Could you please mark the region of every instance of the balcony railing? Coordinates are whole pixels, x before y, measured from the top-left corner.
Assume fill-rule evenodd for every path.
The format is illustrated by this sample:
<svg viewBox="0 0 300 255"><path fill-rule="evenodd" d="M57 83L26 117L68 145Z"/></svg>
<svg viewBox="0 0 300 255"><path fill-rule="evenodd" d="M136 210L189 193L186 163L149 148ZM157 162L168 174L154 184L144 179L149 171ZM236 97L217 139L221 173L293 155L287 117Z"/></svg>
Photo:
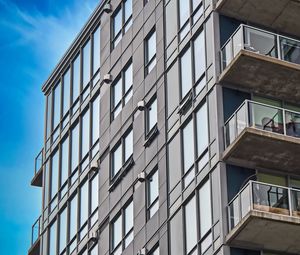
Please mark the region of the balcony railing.
<svg viewBox="0 0 300 255"><path fill-rule="evenodd" d="M31 246L37 241L40 235L40 229L41 225L40 224L41 216L40 216L33 225L32 228L31 242Z"/></svg>
<svg viewBox="0 0 300 255"><path fill-rule="evenodd" d="M36 175L38 171L42 168L43 162L43 148L36 157L35 160L35 175Z"/></svg>
<svg viewBox="0 0 300 255"><path fill-rule="evenodd" d="M233 199L228 206L229 226L229 230L231 230L246 216L248 212L253 211L265 212L269 213L300 218L300 190L296 189L290 188L269 184L254 181L250 181Z"/></svg>
<svg viewBox="0 0 300 255"><path fill-rule="evenodd" d="M221 70L223 71L237 55L241 50L245 50L257 53L263 55L273 57L282 60L298 64L300 64L300 41L273 33L253 27L241 24L238 28L229 39L221 49Z"/></svg>
<svg viewBox="0 0 300 255"><path fill-rule="evenodd" d="M249 127L267 131L275 133L293 137L300 138L300 113L285 109L256 102L247 100L246 99L243 103L225 123L225 144L227 148L238 136L245 128Z"/></svg>

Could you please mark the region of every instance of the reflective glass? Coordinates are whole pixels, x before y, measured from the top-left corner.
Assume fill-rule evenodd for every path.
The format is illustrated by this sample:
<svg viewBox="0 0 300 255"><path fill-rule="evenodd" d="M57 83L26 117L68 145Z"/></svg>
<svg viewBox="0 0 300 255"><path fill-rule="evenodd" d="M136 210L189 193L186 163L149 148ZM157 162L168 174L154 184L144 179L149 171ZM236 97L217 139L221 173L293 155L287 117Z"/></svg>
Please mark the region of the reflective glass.
<svg viewBox="0 0 300 255"><path fill-rule="evenodd" d="M76 233L77 231L77 210L78 208L77 193L73 198L70 203L70 217L69 221L70 231L70 239L72 239Z"/></svg>
<svg viewBox="0 0 300 255"><path fill-rule="evenodd" d="M198 156L200 156L207 147L209 142L208 135L208 125L207 108L207 104L205 103L198 111L196 114L197 130L197 144Z"/></svg>
<svg viewBox="0 0 300 255"><path fill-rule="evenodd" d="M121 31L122 25L122 10L121 7L115 15L114 18L114 38L115 38L117 34Z"/></svg>
<svg viewBox="0 0 300 255"><path fill-rule="evenodd" d="M132 0L127 0L125 3L125 22L131 17L132 13Z"/></svg>
<svg viewBox="0 0 300 255"><path fill-rule="evenodd" d="M72 160L71 165L72 169L72 173L78 165L79 163L79 125L77 124L72 130L72 141L71 145L72 149Z"/></svg>
<svg viewBox="0 0 300 255"><path fill-rule="evenodd" d="M69 139L68 137L63 141L62 145L61 162L61 185L63 185L67 179L68 178L69 164L69 159L68 161L69 153Z"/></svg>
<svg viewBox="0 0 300 255"><path fill-rule="evenodd" d="M86 181L80 189L80 227L87 221L88 217L88 203L89 199L88 194L88 182Z"/></svg>
<svg viewBox="0 0 300 255"><path fill-rule="evenodd" d="M63 79L63 117L68 110L69 110L70 106L70 71L68 68L68 71L64 74Z"/></svg>
<svg viewBox="0 0 300 255"><path fill-rule="evenodd" d="M91 67L91 63L90 59L91 55L91 44L89 40L84 47L83 50L83 84L83 88L87 85L90 80Z"/></svg>
<svg viewBox="0 0 300 255"><path fill-rule="evenodd" d="M91 184L91 213L95 211L94 210L98 207L98 195L99 189L98 178L98 174L92 179Z"/></svg>
<svg viewBox="0 0 300 255"><path fill-rule="evenodd" d="M51 113L52 97L52 93L50 93L47 97L47 129L46 134L47 138L49 137L51 130Z"/></svg>
<svg viewBox="0 0 300 255"><path fill-rule="evenodd" d="M112 155L112 159L113 161L112 163L113 167L112 172L112 176L114 176L118 173L122 166L122 148L121 143L115 150Z"/></svg>
<svg viewBox="0 0 300 255"><path fill-rule="evenodd" d="M148 39L147 44L147 63L149 63L152 58L153 58L156 53L156 32L154 31Z"/></svg>
<svg viewBox="0 0 300 255"><path fill-rule="evenodd" d="M93 108L92 117L92 123L93 121L92 128L92 144L94 145L97 140L98 140L99 136L99 132L100 132L99 128L100 124L100 96L96 96L98 97L92 102L92 110Z"/></svg>
<svg viewBox="0 0 300 255"><path fill-rule="evenodd" d="M100 28L99 26L95 32L94 31L93 38L93 71L93 75L95 74L100 67L100 47L101 49L100 42Z"/></svg>
<svg viewBox="0 0 300 255"><path fill-rule="evenodd" d="M57 246L56 242L57 236L57 227L56 220L50 227L49 245L49 255L55 255L57 254L56 249L57 251Z"/></svg>
<svg viewBox="0 0 300 255"><path fill-rule="evenodd" d="M58 83L54 90L54 95L53 116L53 131L59 123L60 119L60 109L61 101L60 103L61 97L61 83Z"/></svg>
<svg viewBox="0 0 300 255"><path fill-rule="evenodd" d="M187 93L189 92L192 87L192 75L191 56L191 52L190 47L184 54L181 58L181 62L180 60L181 66L181 98L184 98Z"/></svg>
<svg viewBox="0 0 300 255"><path fill-rule="evenodd" d="M113 96L114 106L115 108L120 101L121 101L122 97L122 78L120 78L115 84L113 87Z"/></svg>
<svg viewBox="0 0 300 255"><path fill-rule="evenodd" d="M133 202L132 202L126 207L125 212L125 236L133 227Z"/></svg>
<svg viewBox="0 0 300 255"><path fill-rule="evenodd" d="M89 255L98 255L98 244L94 246L89 253Z"/></svg>
<svg viewBox="0 0 300 255"><path fill-rule="evenodd" d="M200 189L199 193L200 207L200 229L201 237L202 237L210 230L212 223L212 219L211 202L210 183L208 180Z"/></svg>
<svg viewBox="0 0 300 255"><path fill-rule="evenodd" d="M113 249L116 248L121 241L122 239L122 215L120 215L114 222L112 228L113 235L112 239L113 237L112 243L113 241L113 247L112 247Z"/></svg>
<svg viewBox="0 0 300 255"><path fill-rule="evenodd" d="M130 89L133 83L133 77L132 68L132 64L130 64L125 71L125 93Z"/></svg>
<svg viewBox="0 0 300 255"><path fill-rule="evenodd" d="M149 183L149 205L150 205L158 198L159 194L159 188L158 175L158 171L157 169L151 177L150 176Z"/></svg>
<svg viewBox="0 0 300 255"><path fill-rule="evenodd" d="M194 247L197 243L197 233L196 208L196 202L195 195L188 203L185 207L185 224L186 230L185 228L186 236L186 250L188 254Z"/></svg>
<svg viewBox="0 0 300 255"><path fill-rule="evenodd" d="M202 31L195 40L194 43L194 57L195 65L194 63L195 71L195 81L196 81L202 76L205 71L206 66L205 61L205 47L204 32Z"/></svg>
<svg viewBox="0 0 300 255"><path fill-rule="evenodd" d="M57 192L58 190L58 185L59 167L59 151L57 150L52 157L51 168L51 200Z"/></svg>
<svg viewBox="0 0 300 255"><path fill-rule="evenodd" d="M133 133L132 129L125 138L125 161L127 161L133 153Z"/></svg>
<svg viewBox="0 0 300 255"><path fill-rule="evenodd" d="M148 133L157 123L157 99L155 99L148 108L148 131L147 129Z"/></svg>
<svg viewBox="0 0 300 255"><path fill-rule="evenodd" d="M179 10L180 18L179 16L180 24L180 28L182 27L189 17L190 11L190 1L188 0L179 0Z"/></svg>
<svg viewBox="0 0 300 255"><path fill-rule="evenodd" d="M194 143L193 126L193 122L191 119L188 124L184 127L183 132L183 147L184 165L184 172L186 173L193 164L194 162Z"/></svg>
<svg viewBox="0 0 300 255"><path fill-rule="evenodd" d="M88 153L89 149L90 145L89 147L90 128L90 112L88 109L84 114L82 118L82 158Z"/></svg>
<svg viewBox="0 0 300 255"><path fill-rule="evenodd" d="M66 246L67 238L67 208L65 208L60 215L60 220L59 243L59 253L61 253Z"/></svg>
<svg viewBox="0 0 300 255"><path fill-rule="evenodd" d="M73 98L72 102L76 102L75 101L79 95L80 91L80 55L78 55L74 61L73 64Z"/></svg>

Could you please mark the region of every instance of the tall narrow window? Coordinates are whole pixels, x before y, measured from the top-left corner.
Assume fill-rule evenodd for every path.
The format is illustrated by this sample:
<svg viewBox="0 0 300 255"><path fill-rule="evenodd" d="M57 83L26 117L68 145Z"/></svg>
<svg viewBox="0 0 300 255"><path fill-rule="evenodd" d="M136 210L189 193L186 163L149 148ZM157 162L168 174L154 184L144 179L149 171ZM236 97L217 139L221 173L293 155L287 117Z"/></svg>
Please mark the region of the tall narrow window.
<svg viewBox="0 0 300 255"><path fill-rule="evenodd" d="M82 139L81 148L82 148L81 153L81 159L83 159L89 151L90 145L90 112L88 109L84 114L82 118L82 130L81 135Z"/></svg>
<svg viewBox="0 0 300 255"><path fill-rule="evenodd" d="M57 223L56 221L50 226L49 243L49 255L56 255L57 253Z"/></svg>
<svg viewBox="0 0 300 255"><path fill-rule="evenodd" d="M70 107L70 78L71 80L70 74L70 70L68 69L64 75L63 78L63 117L66 114Z"/></svg>
<svg viewBox="0 0 300 255"><path fill-rule="evenodd" d="M53 154L51 162L51 197L50 197L52 200L57 193L58 191L58 185L59 167L59 152L58 150Z"/></svg>
<svg viewBox="0 0 300 255"><path fill-rule="evenodd" d="M99 187L98 178L98 174L95 176L94 176L90 183L90 194L91 198L90 199L91 203L90 208L90 215L92 215L91 220L91 225L92 227L98 218L98 215L97 210L99 202Z"/></svg>
<svg viewBox="0 0 300 255"><path fill-rule="evenodd" d="M197 217L196 208L196 200L195 196L186 204L185 209L185 230L186 236L185 240L186 242L186 254L189 254L192 250L196 248L197 242L197 224L196 215Z"/></svg>
<svg viewBox="0 0 300 255"><path fill-rule="evenodd" d="M156 63L156 32L154 29L147 37L145 43L145 73L147 74L155 67Z"/></svg>
<svg viewBox="0 0 300 255"><path fill-rule="evenodd" d="M72 102L73 103L74 103L78 97L80 93L80 53L76 58L73 63L73 78L72 82L73 88L72 93L73 91Z"/></svg>
<svg viewBox="0 0 300 255"><path fill-rule="evenodd" d="M181 88L181 99L183 99L191 89L192 87L192 75L191 50L189 47L181 57L180 60L180 64Z"/></svg>
<svg viewBox="0 0 300 255"><path fill-rule="evenodd" d="M80 229L85 224L88 218L89 199L88 194L88 182L86 181L80 188Z"/></svg>
<svg viewBox="0 0 300 255"><path fill-rule="evenodd" d="M191 119L188 124L184 127L183 132L183 148L184 166L184 173L186 173L192 166L194 162L194 140L193 127L193 123L192 119Z"/></svg>
<svg viewBox="0 0 300 255"><path fill-rule="evenodd" d="M60 121L60 115L61 97L61 83L59 83L55 86L53 97L54 95L53 102L53 131L56 128Z"/></svg>
<svg viewBox="0 0 300 255"><path fill-rule="evenodd" d="M149 255L159 255L160 254L159 251L159 247L156 247L154 250L150 251Z"/></svg>
<svg viewBox="0 0 300 255"><path fill-rule="evenodd" d="M50 93L47 97L47 122L46 135L47 139L49 138L51 131L52 125L51 127L52 121L51 116L52 108L51 110L52 102L52 93Z"/></svg>
<svg viewBox="0 0 300 255"><path fill-rule="evenodd" d="M157 170L151 174L148 178L148 193L147 200L148 206L147 204L148 210L148 217L150 218L158 211L159 207L159 187L158 174L158 170Z"/></svg>
<svg viewBox="0 0 300 255"><path fill-rule="evenodd" d="M156 126L157 122L157 101L156 97L151 100L149 105L147 106L146 117L146 134L147 134Z"/></svg>
<svg viewBox="0 0 300 255"><path fill-rule="evenodd" d="M133 152L133 131L131 130L125 137L124 142L124 146L125 144L124 148L125 152L124 150L124 163L132 156Z"/></svg>
<svg viewBox="0 0 300 255"><path fill-rule="evenodd" d="M92 145L94 145L98 139L100 134L99 131L100 133L100 96L97 96L95 100L92 103Z"/></svg>
<svg viewBox="0 0 300 255"><path fill-rule="evenodd" d="M132 70L132 64L130 61L130 63L126 65L126 66L117 79L112 87L112 119L113 119L120 113L122 109L130 99L132 96L132 86L133 84L132 79L133 75Z"/></svg>
<svg viewBox="0 0 300 255"><path fill-rule="evenodd" d="M77 218L78 212L77 214L78 206L77 193L72 199L70 203L69 222L69 228L70 226L69 233L69 240L71 241L73 239L77 232L77 227L78 223Z"/></svg>
<svg viewBox="0 0 300 255"><path fill-rule="evenodd" d="M122 164L122 144L119 144L114 150L112 153L112 177L113 177L121 170Z"/></svg>
<svg viewBox="0 0 300 255"><path fill-rule="evenodd" d="M67 243L67 207L60 213L59 218L59 237L59 253L60 255L65 248Z"/></svg>
<svg viewBox="0 0 300 255"><path fill-rule="evenodd" d="M71 167L72 173L75 170L79 163L79 124L77 123L75 127L72 130L71 137L72 141L71 146L72 148L71 153L72 151L71 158L72 158Z"/></svg>
<svg viewBox="0 0 300 255"><path fill-rule="evenodd" d="M82 62L83 74L82 80L83 84L82 84L83 89L86 87L90 80L91 68L91 59L90 61L91 53L91 46L90 39L85 45L83 49L83 64Z"/></svg>
<svg viewBox="0 0 300 255"><path fill-rule="evenodd" d="M67 180L69 171L69 139L68 137L63 141L61 149L61 186L63 186Z"/></svg>
<svg viewBox="0 0 300 255"><path fill-rule="evenodd" d="M90 250L89 255L98 255L99 254L98 251L98 244L97 244Z"/></svg>
<svg viewBox="0 0 300 255"><path fill-rule="evenodd" d="M211 199L210 182L208 181L200 188L199 192L200 208L200 234L202 238L211 228L212 224L212 218L211 203Z"/></svg>
<svg viewBox="0 0 300 255"><path fill-rule="evenodd" d="M197 129L197 146L198 156L202 155L205 150L207 149L209 140L208 137L208 122L207 109L207 105L208 104L204 103L201 108L197 111L196 115Z"/></svg>
<svg viewBox="0 0 300 255"><path fill-rule="evenodd" d="M133 211L133 202L131 202L126 206L127 207L122 209L118 217L112 222L111 227L111 241L112 239L111 248L111 254L116 255L117 255L121 254L124 249L130 244L133 239L133 218L134 220Z"/></svg>
<svg viewBox="0 0 300 255"><path fill-rule="evenodd" d="M99 69L100 67L100 47L101 49L100 42L100 28L99 26L95 32L94 31L93 38L93 74L94 76Z"/></svg>

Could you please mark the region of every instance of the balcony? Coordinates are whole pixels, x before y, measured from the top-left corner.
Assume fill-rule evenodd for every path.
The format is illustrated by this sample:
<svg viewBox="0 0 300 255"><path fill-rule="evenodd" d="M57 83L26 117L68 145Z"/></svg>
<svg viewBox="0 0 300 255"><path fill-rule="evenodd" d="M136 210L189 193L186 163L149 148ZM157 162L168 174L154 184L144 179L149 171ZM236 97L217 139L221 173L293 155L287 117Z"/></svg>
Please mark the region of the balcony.
<svg viewBox="0 0 300 255"><path fill-rule="evenodd" d="M39 255L40 253L40 223L41 215L36 221L32 227L31 245L31 246L28 252L28 255Z"/></svg>
<svg viewBox="0 0 300 255"><path fill-rule="evenodd" d="M229 233L226 238L226 243L232 246L253 249L259 249L270 250L289 253L300 254L300 190L284 187L258 182L250 181L234 198L228 205L228 213Z"/></svg>
<svg viewBox="0 0 300 255"><path fill-rule="evenodd" d="M33 186L42 187L43 179L43 173L42 169L43 165L43 148L39 153L35 159L35 160L34 176L31 182L32 187Z"/></svg>
<svg viewBox="0 0 300 255"><path fill-rule="evenodd" d="M300 37L300 0L233 0L218 0L216 4L216 10L222 14L241 20L259 24L263 25L265 27L269 27L275 30L294 35Z"/></svg>
<svg viewBox="0 0 300 255"><path fill-rule="evenodd" d="M219 77L219 82L224 85L234 86L235 88L261 94L267 94L270 96L283 99L292 102L297 102L300 97L300 41L285 37L256 28L244 25L240 26L229 39L221 49L221 74Z"/></svg>
<svg viewBox="0 0 300 255"><path fill-rule="evenodd" d="M292 174L300 174L300 159L299 155L300 147L300 113L251 101L246 100L234 113L227 121L224 128L225 136L225 150L223 154L223 160L229 163L250 168L260 168L277 169Z"/></svg>

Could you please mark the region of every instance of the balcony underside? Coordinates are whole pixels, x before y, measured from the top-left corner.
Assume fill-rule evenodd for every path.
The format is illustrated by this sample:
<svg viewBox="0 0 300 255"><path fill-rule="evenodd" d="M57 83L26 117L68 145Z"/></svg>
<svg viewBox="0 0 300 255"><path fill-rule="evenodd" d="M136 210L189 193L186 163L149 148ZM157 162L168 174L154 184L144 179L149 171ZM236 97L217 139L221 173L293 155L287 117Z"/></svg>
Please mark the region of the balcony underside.
<svg viewBox="0 0 300 255"><path fill-rule="evenodd" d="M40 239L37 239L39 240L35 240L37 241L33 244L28 252L28 255L40 255Z"/></svg>
<svg viewBox="0 0 300 255"><path fill-rule="evenodd" d="M39 168L41 169L36 173L31 182L32 187L33 186L42 187L43 179L43 168Z"/></svg>
<svg viewBox="0 0 300 255"><path fill-rule="evenodd" d="M300 37L300 0L218 0L216 7L217 11L225 15L244 21L248 21L268 27L272 28L275 30L290 34L295 35Z"/></svg>
<svg viewBox="0 0 300 255"><path fill-rule="evenodd" d="M236 247L252 249L272 250L289 253L300 254L300 218L298 218L266 212L256 211L250 211L229 233L226 238L228 245ZM286 210L284 209L276 209L279 210Z"/></svg>
<svg viewBox="0 0 300 255"><path fill-rule="evenodd" d="M300 65L280 60L275 58L244 50L241 50L237 55L230 63L222 73L219 78L220 83L236 87L237 89L246 90L251 92L263 94L293 102L299 102L300 94L300 87L299 83L300 77Z"/></svg>
<svg viewBox="0 0 300 255"><path fill-rule="evenodd" d="M223 154L223 160L228 163L250 168L265 168L283 171L292 174L300 174L300 159L299 155L300 149L300 138L296 138L253 128L245 128L240 134L226 149Z"/></svg>

